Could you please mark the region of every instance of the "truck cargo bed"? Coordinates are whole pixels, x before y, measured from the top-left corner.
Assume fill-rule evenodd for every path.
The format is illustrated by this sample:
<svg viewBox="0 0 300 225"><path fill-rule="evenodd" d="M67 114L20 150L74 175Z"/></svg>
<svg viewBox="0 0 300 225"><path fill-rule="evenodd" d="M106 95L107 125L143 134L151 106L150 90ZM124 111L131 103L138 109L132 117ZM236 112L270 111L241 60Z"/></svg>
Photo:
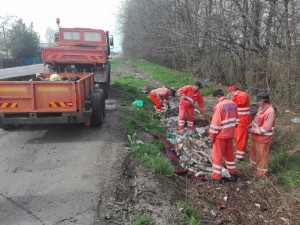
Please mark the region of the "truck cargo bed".
<svg viewBox="0 0 300 225"><path fill-rule="evenodd" d="M83 74L65 73L58 75L65 80L61 81L49 81L50 73L43 73L36 79L42 79L39 81L0 81L0 124L15 123L34 123L34 121L38 121L47 123L72 120L78 120L81 118L84 122L88 119L91 113L91 109L85 109L85 103L88 97L95 87L94 78L93 74ZM71 81L72 78L77 81Z"/></svg>

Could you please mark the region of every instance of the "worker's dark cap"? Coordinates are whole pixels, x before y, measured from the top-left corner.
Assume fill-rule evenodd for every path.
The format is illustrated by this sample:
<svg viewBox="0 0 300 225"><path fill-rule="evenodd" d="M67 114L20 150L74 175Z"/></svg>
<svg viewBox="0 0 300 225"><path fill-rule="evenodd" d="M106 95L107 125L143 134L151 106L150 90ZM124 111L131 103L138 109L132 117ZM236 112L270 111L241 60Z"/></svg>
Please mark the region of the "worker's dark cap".
<svg viewBox="0 0 300 225"><path fill-rule="evenodd" d="M175 97L176 93L176 89L171 88L170 90L173 97Z"/></svg>
<svg viewBox="0 0 300 225"><path fill-rule="evenodd" d="M220 97L224 96L224 91L221 89L216 89L218 90L214 90L212 94L214 98L215 97Z"/></svg>
<svg viewBox="0 0 300 225"><path fill-rule="evenodd" d="M197 83L196 81L194 85L200 87L198 88L202 88L202 86L201 82L197 81Z"/></svg>
<svg viewBox="0 0 300 225"><path fill-rule="evenodd" d="M259 92L256 96L256 100L259 101L260 100L269 101L269 94L265 92Z"/></svg>

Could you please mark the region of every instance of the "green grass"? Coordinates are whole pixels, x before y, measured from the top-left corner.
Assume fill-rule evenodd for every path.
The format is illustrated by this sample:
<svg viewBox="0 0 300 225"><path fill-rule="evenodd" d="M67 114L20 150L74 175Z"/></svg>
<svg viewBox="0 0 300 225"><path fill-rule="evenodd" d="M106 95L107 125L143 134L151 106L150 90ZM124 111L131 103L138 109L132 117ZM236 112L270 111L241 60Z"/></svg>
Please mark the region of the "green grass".
<svg viewBox="0 0 300 225"><path fill-rule="evenodd" d="M116 57L111 60L110 61L111 67L112 67L114 71L122 71L125 65L125 64L122 58L120 57Z"/></svg>
<svg viewBox="0 0 300 225"><path fill-rule="evenodd" d="M137 60L132 63L136 66L136 68L143 73L144 73L147 78L151 77L152 78L158 81L162 84L168 87L172 87L176 89L178 89L186 85L190 84L194 84L199 79L194 78L194 76L190 73L181 72L157 65L148 61L142 60ZM201 90L202 95L206 96L212 93L212 87L206 84L202 81L203 87Z"/></svg>
<svg viewBox="0 0 300 225"><path fill-rule="evenodd" d="M147 167L159 172L167 175L168 176L173 176L175 171L175 169L170 162L164 155L164 154L161 149L164 149L162 142L159 140L151 140L145 141L145 142L136 138L136 134L132 134L134 135L128 135L128 138L130 142L130 148L129 153L135 157L138 161Z"/></svg>
<svg viewBox="0 0 300 225"><path fill-rule="evenodd" d="M131 225L146 225L150 222L147 216L143 215L138 216L134 221L133 221Z"/></svg>
<svg viewBox="0 0 300 225"><path fill-rule="evenodd" d="M295 188L300 186L300 161L298 158L291 156L287 153L283 153L277 154L271 157L270 162L270 166L271 168L274 172L277 177L279 185L285 188Z"/></svg>
<svg viewBox="0 0 300 225"><path fill-rule="evenodd" d="M185 214L187 218L188 223L186 224L191 225L201 225L200 219L197 212L197 209L194 208L190 206L190 204L186 202L180 202L180 207L183 208Z"/></svg>

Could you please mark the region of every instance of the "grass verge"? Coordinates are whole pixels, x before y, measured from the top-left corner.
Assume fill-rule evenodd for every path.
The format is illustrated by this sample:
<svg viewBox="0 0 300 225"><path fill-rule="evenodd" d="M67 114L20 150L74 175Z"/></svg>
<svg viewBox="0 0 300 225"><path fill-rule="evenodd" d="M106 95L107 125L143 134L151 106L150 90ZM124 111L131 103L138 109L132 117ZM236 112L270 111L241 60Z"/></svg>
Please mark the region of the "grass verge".
<svg viewBox="0 0 300 225"><path fill-rule="evenodd" d="M277 154L271 157L270 164L270 166L273 170L278 180L278 184L283 187L286 188L295 188L300 186L300 161L298 158L291 156L286 152L278 154Z"/></svg>
<svg viewBox="0 0 300 225"><path fill-rule="evenodd" d="M168 87L172 87L176 89L177 89L189 84L194 84L194 83L199 80L195 78L191 73L181 72L180 72L166 68L144 60L137 60L133 62L133 64L136 68L144 74L147 79L151 78L155 80ZM202 81L203 87L201 90L202 95L206 96L212 93L213 88L209 85L203 83Z"/></svg>

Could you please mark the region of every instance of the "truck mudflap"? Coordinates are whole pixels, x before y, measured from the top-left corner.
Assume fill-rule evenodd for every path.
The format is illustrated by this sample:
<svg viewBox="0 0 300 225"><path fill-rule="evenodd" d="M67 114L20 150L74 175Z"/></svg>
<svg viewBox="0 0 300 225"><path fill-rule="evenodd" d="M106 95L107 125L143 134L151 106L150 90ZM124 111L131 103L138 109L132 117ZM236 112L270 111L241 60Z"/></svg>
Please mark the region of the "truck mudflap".
<svg viewBox="0 0 300 225"><path fill-rule="evenodd" d="M103 90L105 99L108 99L108 92L110 85L110 79L109 66L107 65L104 70L96 70L94 74L95 83L99 86L98 87L102 89Z"/></svg>
<svg viewBox="0 0 300 225"><path fill-rule="evenodd" d="M90 120L90 118L92 114L92 109L89 109L91 110L81 112L63 113L30 113L8 114L0 114L0 127L4 125L14 125L35 124L52 124L73 123L85 123Z"/></svg>

